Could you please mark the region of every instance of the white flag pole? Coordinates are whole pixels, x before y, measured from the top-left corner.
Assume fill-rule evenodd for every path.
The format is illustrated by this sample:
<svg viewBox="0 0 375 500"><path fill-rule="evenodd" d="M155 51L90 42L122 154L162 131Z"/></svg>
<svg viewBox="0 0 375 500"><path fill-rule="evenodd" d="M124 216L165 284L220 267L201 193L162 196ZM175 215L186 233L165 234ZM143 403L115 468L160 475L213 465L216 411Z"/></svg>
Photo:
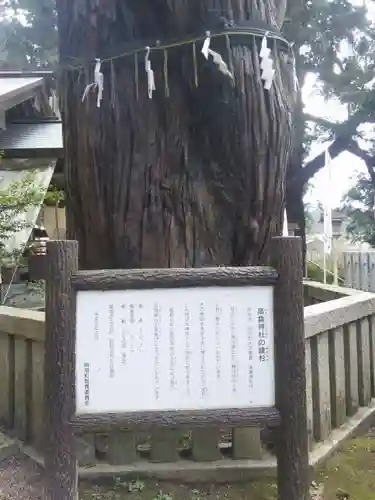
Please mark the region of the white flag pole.
<svg viewBox="0 0 375 500"><path fill-rule="evenodd" d="M284 213L283 228L283 237L287 237L289 236L288 225L287 213L286 209L284 209Z"/></svg>
<svg viewBox="0 0 375 500"><path fill-rule="evenodd" d="M325 152L325 169L327 181L327 190L324 197L324 233L323 237L324 243L324 262L323 266L324 270L324 284L328 283L327 282L327 256L332 254L332 209L330 196L331 176L331 159L328 148L327 148Z"/></svg>

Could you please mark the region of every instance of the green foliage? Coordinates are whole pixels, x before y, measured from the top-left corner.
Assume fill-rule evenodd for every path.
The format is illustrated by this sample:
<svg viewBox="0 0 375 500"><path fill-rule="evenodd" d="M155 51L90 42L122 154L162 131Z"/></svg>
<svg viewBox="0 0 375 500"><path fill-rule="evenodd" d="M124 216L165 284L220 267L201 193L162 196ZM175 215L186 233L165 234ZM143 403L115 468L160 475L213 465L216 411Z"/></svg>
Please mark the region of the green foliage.
<svg viewBox="0 0 375 500"><path fill-rule="evenodd" d="M372 46L372 38L368 34L371 27L366 15L366 10L364 6L357 7L348 0L308 0L304 3L304 8L296 8L297 1L289 0L288 5L290 19L284 25L284 33L299 47L303 47L303 62L304 70L314 72L319 76L328 95L333 93L339 80L351 89L353 81L360 79L363 69L358 61L369 53ZM0 0L0 7L7 8L9 15L2 22L4 58L7 64L17 68L33 67L37 68L52 66L57 62L57 18L54 0ZM343 41L352 44L357 50L357 58L348 57L342 62L337 58ZM337 66L342 69L339 75ZM350 65L344 67L350 59Z"/></svg>
<svg viewBox="0 0 375 500"><path fill-rule="evenodd" d="M356 184L346 194L343 201L343 205L348 215L349 223L346 230L354 242L364 242L368 243L375 248L375 213L374 209L375 199L375 190L369 177L362 173L358 174Z"/></svg>
<svg viewBox="0 0 375 500"><path fill-rule="evenodd" d="M317 282L324 283L324 270L319 266L312 262L308 262L307 267L307 277L312 280ZM327 276L326 278L327 284L333 284L333 273L327 272Z"/></svg>
<svg viewBox="0 0 375 500"><path fill-rule="evenodd" d="M65 200L65 192L62 190L51 184L47 191L47 192L44 199L44 204L48 206L53 206L60 207L64 206Z"/></svg>
<svg viewBox="0 0 375 500"><path fill-rule="evenodd" d="M374 43L372 37L372 26L367 17L365 3L361 6L357 6L348 0L315 0L306 2L306 23L299 28L299 38L304 49L304 69L315 73L319 79L319 89L328 97L337 97L341 100L345 100L344 96L349 92L356 91L372 78L373 65L370 64L369 55L374 48ZM357 105L357 100L352 102Z"/></svg>
<svg viewBox="0 0 375 500"><path fill-rule="evenodd" d="M302 4L306 7L296 16L292 16L291 22L286 31L288 37L296 41L297 67L298 80L302 89L307 75L316 77L313 91L348 107L348 119L344 122L321 120L309 115L304 115L302 106L296 111L303 123L302 129L297 132L299 138L295 141L303 144L304 159L306 159L313 143L317 141L337 140L334 156L349 148L351 139L362 138L358 130L358 125L375 122L374 76L375 58L375 25L367 14L366 6L372 3L366 0L360 3L349 0L308 0ZM308 173L311 177L324 165L324 157L316 169ZM289 4L293 14L297 1L291 0Z"/></svg>
<svg viewBox="0 0 375 500"><path fill-rule="evenodd" d="M173 498L170 494L166 494L161 491L154 497L154 500L173 500Z"/></svg>
<svg viewBox="0 0 375 500"><path fill-rule="evenodd" d="M43 200L43 192L40 186L35 180L35 173L31 171L23 179L14 181L10 185L5 186L1 183L5 181L0 181L0 264L4 259L11 258L15 258L19 255L14 254L10 255L5 251L4 244L13 234L32 226L21 217L24 212L33 206L39 206Z"/></svg>
<svg viewBox="0 0 375 500"><path fill-rule="evenodd" d="M39 69L53 67L57 64L57 30L56 26L57 18L55 8L55 2L52 0L0 0L0 8L7 9L9 14L1 21L0 28L0 66L12 69Z"/></svg>

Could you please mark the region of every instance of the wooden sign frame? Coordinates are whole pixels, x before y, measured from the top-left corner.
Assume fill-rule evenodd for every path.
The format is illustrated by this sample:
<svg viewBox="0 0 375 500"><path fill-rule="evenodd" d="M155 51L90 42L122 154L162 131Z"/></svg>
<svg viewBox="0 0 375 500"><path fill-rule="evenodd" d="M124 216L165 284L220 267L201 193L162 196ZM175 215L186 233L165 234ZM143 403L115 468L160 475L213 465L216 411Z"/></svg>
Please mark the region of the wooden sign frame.
<svg viewBox="0 0 375 500"><path fill-rule="evenodd" d="M46 500L75 500L77 495L77 466L74 437L76 433L99 431L104 432L124 428L150 429L157 426L190 427L228 425L232 427L268 425L279 428L276 450L278 465L279 500L308 500L308 451L306 405L305 356L303 313L302 266L301 242L299 238L274 238L273 243L273 264L276 270L264 267L181 269L78 271L78 243L74 241L51 241L47 243L46 272L46 331L45 354L45 412L47 440L45 450L45 463L47 483ZM135 412L116 414L90 414L76 415L75 398L75 342L76 292L86 290L115 290L223 286L264 286L274 285L274 319L276 408L223 409L186 411Z"/></svg>

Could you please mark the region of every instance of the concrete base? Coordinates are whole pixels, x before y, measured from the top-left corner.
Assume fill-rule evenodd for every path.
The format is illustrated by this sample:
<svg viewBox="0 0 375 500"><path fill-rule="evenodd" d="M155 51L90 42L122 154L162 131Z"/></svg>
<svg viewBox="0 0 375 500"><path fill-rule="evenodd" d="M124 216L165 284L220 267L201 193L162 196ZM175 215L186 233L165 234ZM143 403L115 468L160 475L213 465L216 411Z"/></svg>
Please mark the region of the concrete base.
<svg viewBox="0 0 375 500"><path fill-rule="evenodd" d="M364 408L360 408L356 414L345 422L340 428L332 430L329 438L323 442L319 443L315 443L313 449L310 453L309 461L310 467L316 468L332 457L333 454L339 451L341 445L349 439L360 435L368 430L371 426L375 424L375 399L372 400L369 406Z"/></svg>
<svg viewBox="0 0 375 500"><path fill-rule="evenodd" d="M150 478L162 481L176 481L187 484L192 483L230 483L257 479L261 477L276 477L276 458L267 454L262 460L226 460L204 463L188 461L180 461L176 463L164 463L160 464L144 461L129 465L115 466L102 463L86 468L79 468L79 478L90 479L112 476L124 476ZM310 468L314 469L320 466L334 454L346 440L364 432L375 422L375 398L369 407L361 408L357 413L338 429L333 430L329 439L321 443L316 443L310 453L309 462ZM40 465L44 466L43 458L28 446L21 446L21 450Z"/></svg>

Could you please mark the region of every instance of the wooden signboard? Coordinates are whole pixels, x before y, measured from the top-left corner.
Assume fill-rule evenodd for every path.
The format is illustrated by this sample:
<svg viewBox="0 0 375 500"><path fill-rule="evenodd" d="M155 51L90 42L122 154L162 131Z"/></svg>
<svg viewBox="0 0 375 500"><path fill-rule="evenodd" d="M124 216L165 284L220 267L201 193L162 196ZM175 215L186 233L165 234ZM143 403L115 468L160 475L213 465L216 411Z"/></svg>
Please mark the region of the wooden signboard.
<svg viewBox="0 0 375 500"><path fill-rule="evenodd" d="M77 493L77 469L73 433L129 428L151 430L159 425L172 427L280 425L280 437L277 441L279 500L307 500L308 484L307 441L301 252L299 238L276 238L274 242L274 268L263 267L94 271L78 271L78 244L70 241L49 242L47 246L45 392L48 443L46 449L47 500L75 500Z"/></svg>
<svg viewBox="0 0 375 500"><path fill-rule="evenodd" d="M197 410L273 407L275 403L274 381L273 298L273 288L269 286L257 286L229 287L213 286L202 288L193 287L174 289L91 291L78 291L77 296L76 333L76 411L78 415L90 413L119 413L148 411Z"/></svg>

